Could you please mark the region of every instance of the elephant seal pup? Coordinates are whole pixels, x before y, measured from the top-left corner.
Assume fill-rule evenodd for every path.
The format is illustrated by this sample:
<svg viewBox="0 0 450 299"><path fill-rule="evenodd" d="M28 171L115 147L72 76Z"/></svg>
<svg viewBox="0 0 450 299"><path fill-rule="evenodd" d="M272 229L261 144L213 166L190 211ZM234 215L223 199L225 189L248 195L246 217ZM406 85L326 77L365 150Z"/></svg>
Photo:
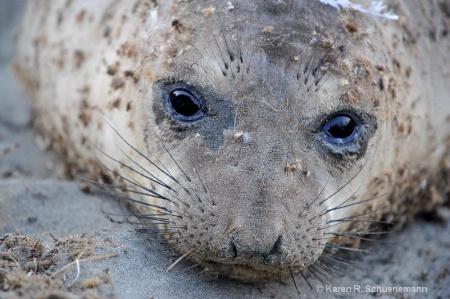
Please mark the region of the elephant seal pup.
<svg viewBox="0 0 450 299"><path fill-rule="evenodd" d="M213 273L246 281L261 281L286 277L307 269L319 275L320 271L334 273L329 265L336 249L358 247L361 234L373 232L372 224L382 221L405 223L419 211L428 210L445 201L448 189L450 126L450 76L449 5L441 1L393 1L392 6L400 17L398 22L376 19L353 12L339 11L318 1L267 1L245 0L226 3L222 1L55 1L30 1L19 35L15 69L33 99L36 129L48 146L60 152L72 173L100 179L121 192L150 224L159 230L181 254Z"/></svg>

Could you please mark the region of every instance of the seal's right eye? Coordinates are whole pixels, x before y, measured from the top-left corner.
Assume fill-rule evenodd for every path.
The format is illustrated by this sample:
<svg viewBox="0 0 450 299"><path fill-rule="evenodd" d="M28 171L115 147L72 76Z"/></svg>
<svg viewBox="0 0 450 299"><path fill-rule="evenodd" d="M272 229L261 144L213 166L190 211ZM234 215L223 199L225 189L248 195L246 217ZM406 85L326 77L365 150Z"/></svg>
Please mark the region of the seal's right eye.
<svg viewBox="0 0 450 299"><path fill-rule="evenodd" d="M195 96L188 91L181 89L176 89L169 93L169 99L173 110L177 113L183 116L187 117L191 117L200 111L201 111L201 107L200 103Z"/></svg>
<svg viewBox="0 0 450 299"><path fill-rule="evenodd" d="M206 108L201 94L195 88L195 87L180 83L175 83L164 88L163 96L165 100L165 105L168 112L170 112L171 116L176 119L183 122L191 122L196 121L206 116Z"/></svg>

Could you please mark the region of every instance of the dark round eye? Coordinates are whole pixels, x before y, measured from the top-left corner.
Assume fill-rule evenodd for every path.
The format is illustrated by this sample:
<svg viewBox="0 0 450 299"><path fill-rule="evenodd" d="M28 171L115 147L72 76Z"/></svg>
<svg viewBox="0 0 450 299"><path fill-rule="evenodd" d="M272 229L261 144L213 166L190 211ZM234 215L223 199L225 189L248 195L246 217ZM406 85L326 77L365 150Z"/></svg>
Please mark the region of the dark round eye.
<svg viewBox="0 0 450 299"><path fill-rule="evenodd" d="M336 142L345 143L351 140L354 136L356 131L357 125L354 119L347 115L336 115L331 119L323 126L322 130L328 137L332 138Z"/></svg>
<svg viewBox="0 0 450 299"><path fill-rule="evenodd" d="M170 103L175 112L190 119L198 113L202 109L201 105L199 101L193 94L186 90L182 89L176 89L170 92L169 97Z"/></svg>

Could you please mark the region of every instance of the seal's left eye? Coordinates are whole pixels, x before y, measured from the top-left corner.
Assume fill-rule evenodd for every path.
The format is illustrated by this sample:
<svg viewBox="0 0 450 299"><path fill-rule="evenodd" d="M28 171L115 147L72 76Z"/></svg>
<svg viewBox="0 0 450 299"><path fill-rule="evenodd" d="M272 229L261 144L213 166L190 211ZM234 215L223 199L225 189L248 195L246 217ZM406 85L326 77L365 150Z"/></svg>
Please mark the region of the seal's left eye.
<svg viewBox="0 0 450 299"><path fill-rule="evenodd" d="M350 115L341 114L335 116L323 125L322 131L328 138L328 139L334 143L346 143L352 140L356 132L357 125L354 119L349 116Z"/></svg>
<svg viewBox="0 0 450 299"><path fill-rule="evenodd" d="M189 117L193 116L201 110L201 106L200 103L194 95L189 92L181 89L177 89L170 92L169 97L170 102L172 107L174 111L183 116Z"/></svg>
<svg viewBox="0 0 450 299"><path fill-rule="evenodd" d="M314 133L312 136L317 141L318 150L327 159L331 157L338 159L335 161L342 161L347 157L356 158L358 159L364 155L368 145L368 141L373 135L377 127L376 118L361 110L349 108L333 112L327 115L321 115L311 128Z"/></svg>

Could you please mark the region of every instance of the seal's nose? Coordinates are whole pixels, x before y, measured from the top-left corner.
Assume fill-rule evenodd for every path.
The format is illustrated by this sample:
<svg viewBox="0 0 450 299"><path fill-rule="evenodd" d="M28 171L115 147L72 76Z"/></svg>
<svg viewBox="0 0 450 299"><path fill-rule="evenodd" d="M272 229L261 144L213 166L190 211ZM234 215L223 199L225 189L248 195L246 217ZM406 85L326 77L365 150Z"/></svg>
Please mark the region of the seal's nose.
<svg viewBox="0 0 450 299"><path fill-rule="evenodd" d="M236 258L254 258L261 257L264 259L270 255L282 254L283 237L279 235L272 237L267 236L267 234L262 233L260 234L256 234L249 236L245 236L245 234L237 234L231 237L230 244L234 252Z"/></svg>

